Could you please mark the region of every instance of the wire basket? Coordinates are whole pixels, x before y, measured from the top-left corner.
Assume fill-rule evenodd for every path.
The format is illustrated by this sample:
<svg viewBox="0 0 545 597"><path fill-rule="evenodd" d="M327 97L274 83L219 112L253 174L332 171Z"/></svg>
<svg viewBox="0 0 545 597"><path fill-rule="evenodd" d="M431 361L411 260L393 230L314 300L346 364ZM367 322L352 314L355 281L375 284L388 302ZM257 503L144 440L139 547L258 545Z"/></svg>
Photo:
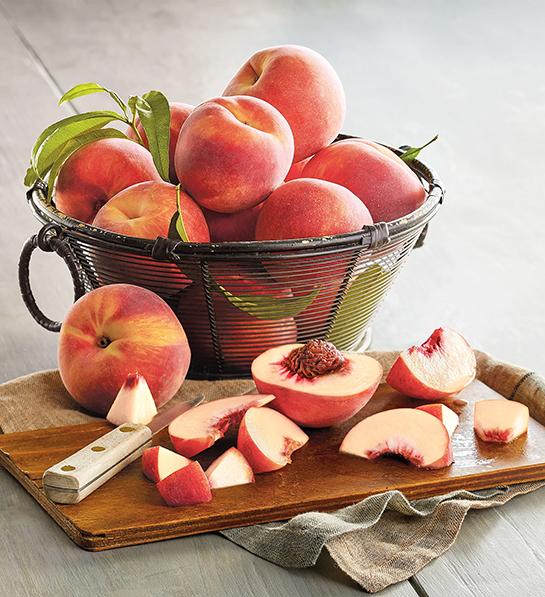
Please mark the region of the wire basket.
<svg viewBox="0 0 545 597"><path fill-rule="evenodd" d="M281 344L318 338L331 340L340 350L361 350L365 345L370 323L379 305L411 250L422 243L429 223L443 201L444 190L435 173L417 159L409 164L427 190L427 199L418 210L398 220L366 226L359 232L326 237L280 241L212 243L188 243L162 238L148 240L124 236L81 223L57 211L46 199L46 188L39 184L28 191L27 198L36 217L45 226L23 246L19 266L19 281L24 301L34 319L46 329L59 332L61 324L46 317L35 303L29 281L30 258L33 250L54 251L64 259L72 275L75 300L91 289L111 283L130 283L152 290L164 299L178 316L188 336L192 352L191 377L212 379L248 375L253 358L268 348ZM337 140L354 137L341 134Z"/></svg>

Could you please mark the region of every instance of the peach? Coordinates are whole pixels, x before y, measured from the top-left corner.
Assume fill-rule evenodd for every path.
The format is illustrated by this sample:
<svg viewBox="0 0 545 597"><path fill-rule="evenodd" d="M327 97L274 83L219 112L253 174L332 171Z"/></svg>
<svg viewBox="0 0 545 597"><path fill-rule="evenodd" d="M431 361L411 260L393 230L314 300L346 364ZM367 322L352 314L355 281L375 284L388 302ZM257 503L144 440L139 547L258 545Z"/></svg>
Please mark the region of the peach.
<svg viewBox="0 0 545 597"><path fill-rule="evenodd" d="M330 181L341 185L352 191L365 204L375 222L389 222L412 212L422 205L426 198L426 191L415 173L392 151L374 142L361 139L347 139L333 144L317 153L304 168L302 176Z"/></svg>
<svg viewBox="0 0 545 597"><path fill-rule="evenodd" d="M302 173L304 168L308 162L312 158L310 157L305 159L298 162L293 163L285 179L285 182L302 177Z"/></svg>
<svg viewBox="0 0 545 597"><path fill-rule="evenodd" d="M176 471L190 464L190 460L172 451L160 446L154 446L143 451L142 456L142 467L144 475L151 481L157 483L170 475Z"/></svg>
<svg viewBox="0 0 545 597"><path fill-rule="evenodd" d="M443 468L450 465L453 461L451 438L446 428L439 418L421 410L408 408L398 408L380 412L364 419L355 425L346 435L339 449L341 453L349 454L372 460L384 455L398 455L419 468L436 469Z"/></svg>
<svg viewBox="0 0 545 597"><path fill-rule="evenodd" d="M211 242L225 242L248 241L255 240L255 230L257 219L263 204L261 203L253 207L238 212L226 214L203 209L204 215L208 224L210 235Z"/></svg>
<svg viewBox="0 0 545 597"><path fill-rule="evenodd" d="M293 136L286 120L273 106L257 98L240 96L215 98L200 105L190 114L181 130L175 154L175 166L177 175L185 190L202 206L221 213L232 213L256 206L283 181L293 161Z"/></svg>
<svg viewBox="0 0 545 597"><path fill-rule="evenodd" d="M170 102L170 124L169 131L170 135L169 140L169 177L172 183L178 183L174 165L174 156L179 134L183 124L194 108L194 106L185 103L177 102ZM138 117L135 122L136 125L145 147L148 148L148 142L146 134ZM131 126L125 131L128 137L135 140L136 136Z"/></svg>
<svg viewBox="0 0 545 597"><path fill-rule="evenodd" d="M158 408L169 401L182 384L188 370L191 354L185 333L180 323L168 305L157 295L146 289L125 284L115 284L98 288L78 299L71 308L62 325L59 339L58 360L60 375L67 390L82 407L104 416L110 408L120 388L131 372L138 371L146 380Z"/></svg>
<svg viewBox="0 0 545 597"><path fill-rule="evenodd" d="M210 447L219 439L223 437L231 425L237 425L246 411L251 407L259 407L273 400L275 396L269 395L246 395L226 398L201 404L181 414L170 423L168 430L171 441L176 451L186 457L191 457Z"/></svg>
<svg viewBox="0 0 545 597"><path fill-rule="evenodd" d="M382 376L382 368L378 361L363 354L342 352L338 351L333 344L323 340L312 340L304 344L294 344L282 346L268 350L254 360L252 364L252 376L259 392L273 394L275 398L271 405L297 423L307 427L325 427L344 422L354 415L370 400L379 384Z"/></svg>
<svg viewBox="0 0 545 597"><path fill-rule="evenodd" d="M170 223L173 216L177 211L177 191L174 185L164 182L154 182L141 183L131 186L112 197L99 211L93 221L93 225L117 233L140 238L153 239L159 236L168 237ZM180 197L180 202L184 225L190 242L209 242L210 237L207 223L200 207L195 203L191 197L182 191Z"/></svg>
<svg viewBox="0 0 545 597"><path fill-rule="evenodd" d="M237 442L237 448L244 456L255 473L268 472L280 469L291 462L291 454L306 444L309 438L295 423L278 411L266 407L262 408L250 408L245 414L240 425Z"/></svg>
<svg viewBox="0 0 545 597"><path fill-rule="evenodd" d="M113 138L97 140L81 147L68 158L60 170L55 189L54 198L57 209L69 216L87 223L91 223L98 211L106 202L123 189L143 181L160 181L161 179L156 169L150 152L140 145L130 140Z"/></svg>
<svg viewBox="0 0 545 597"><path fill-rule="evenodd" d="M212 462L205 473L209 481L211 488L215 489L253 483L256 481L252 470L248 462L239 450L235 447L231 447Z"/></svg>
<svg viewBox="0 0 545 597"><path fill-rule="evenodd" d="M157 413L157 409L148 385L144 377L137 373L131 373L127 377L124 383L120 389L105 418L114 425L121 425L125 423L132 423L145 425L150 422Z"/></svg>
<svg viewBox="0 0 545 597"><path fill-rule="evenodd" d="M371 216L363 203L349 190L337 184L325 181L306 178L300 178L282 184L267 198L258 217L256 228L256 240L276 240L315 237L340 234L358 231L364 226L374 223Z"/></svg>
<svg viewBox="0 0 545 597"><path fill-rule="evenodd" d="M440 400L459 392L475 379L476 371L476 360L472 349L465 339L458 333L448 328L438 328L432 334L421 346L414 346L401 353L394 363L387 377L386 381L391 387L408 396L428 400Z"/></svg>
<svg viewBox="0 0 545 597"><path fill-rule="evenodd" d="M503 443L508 443L516 439L528 431L529 411L528 407L520 403L514 401L503 399L495 400L481 400L476 402L474 406L474 428L475 432L480 439L486 442Z"/></svg>
<svg viewBox="0 0 545 597"><path fill-rule="evenodd" d="M238 273L228 274L220 273L214 274L214 281L235 299L240 299L248 312L232 304L219 288L211 292L211 302L215 316L215 328L225 367L243 372L249 371L253 359L262 352L277 345L297 341L297 327L294 318L290 316L280 316L282 310L290 307L290 301L293 297L290 289L272 282L262 276L242 270ZM210 331L209 314L202 284L194 283L181 295L177 313L187 333L192 350L194 362L209 362L215 360L215 351Z"/></svg>
<svg viewBox="0 0 545 597"><path fill-rule="evenodd" d="M223 95L249 95L269 102L283 114L292 129L295 142L294 162L299 162L315 153L335 139L342 127L346 111L345 95L340 79L331 65L324 57L309 48L293 45L286 45L262 49L250 57L227 85Z"/></svg>
<svg viewBox="0 0 545 597"><path fill-rule="evenodd" d="M451 438L459 423L459 417L454 411L445 405L440 403L435 403L431 404L428 404L417 407L417 410L422 410L437 417L445 426Z"/></svg>
<svg viewBox="0 0 545 597"><path fill-rule="evenodd" d="M198 462L191 462L186 466L182 467L158 482L156 486L161 496L169 506L176 506L193 505L208 502L212 500L212 496L210 486L207 478L201 466Z"/></svg>

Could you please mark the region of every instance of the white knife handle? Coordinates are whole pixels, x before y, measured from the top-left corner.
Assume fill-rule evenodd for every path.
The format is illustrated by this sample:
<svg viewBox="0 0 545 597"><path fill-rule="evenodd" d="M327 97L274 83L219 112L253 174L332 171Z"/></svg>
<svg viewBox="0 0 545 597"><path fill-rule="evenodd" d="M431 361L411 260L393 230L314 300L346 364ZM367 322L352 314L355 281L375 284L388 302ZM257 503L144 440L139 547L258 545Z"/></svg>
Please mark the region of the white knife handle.
<svg viewBox="0 0 545 597"><path fill-rule="evenodd" d="M141 455L142 451L150 445L152 433L149 427L139 424L126 423L118 427L47 470L43 473L43 487L46 494L53 502L69 504L77 503L91 493Z"/></svg>

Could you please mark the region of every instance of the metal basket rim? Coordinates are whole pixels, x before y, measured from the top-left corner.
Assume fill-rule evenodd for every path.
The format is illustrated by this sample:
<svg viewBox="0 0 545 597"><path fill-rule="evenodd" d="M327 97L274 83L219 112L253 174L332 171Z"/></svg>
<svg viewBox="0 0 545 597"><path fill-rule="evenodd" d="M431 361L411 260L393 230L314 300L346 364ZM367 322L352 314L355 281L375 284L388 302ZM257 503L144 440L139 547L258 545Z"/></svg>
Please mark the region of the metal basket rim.
<svg viewBox="0 0 545 597"><path fill-rule="evenodd" d="M330 247L345 248L356 246L375 249L377 240L384 243L384 232L386 231L386 243L398 236L425 225L435 214L443 200L444 186L435 171L419 160L415 159L410 164L411 169L429 184L427 200L416 210L398 219L386 223L378 222L372 225L366 225L360 231L336 235L299 239L210 243L188 243L181 241L170 240L168 252L171 257L188 254L206 256L233 254L256 256L285 251L323 249ZM122 246L124 250L138 253L151 254L159 239L145 239L119 234L84 223L60 212L46 200L43 183L34 185L27 193L27 198L34 215L44 224L56 224L64 232L106 245ZM335 141L362 138L352 135L340 134ZM381 144L401 156L402 150L387 145Z"/></svg>

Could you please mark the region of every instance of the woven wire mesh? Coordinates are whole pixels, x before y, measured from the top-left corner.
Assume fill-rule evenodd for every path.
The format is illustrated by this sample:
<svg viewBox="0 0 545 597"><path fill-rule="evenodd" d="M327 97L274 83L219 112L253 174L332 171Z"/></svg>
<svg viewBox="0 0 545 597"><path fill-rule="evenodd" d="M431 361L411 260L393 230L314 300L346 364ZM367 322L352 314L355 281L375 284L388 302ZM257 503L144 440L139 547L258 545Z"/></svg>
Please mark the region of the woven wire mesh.
<svg viewBox="0 0 545 597"><path fill-rule="evenodd" d="M419 210L395 222L365 227L361 232L317 239L213 244L192 244L163 239L155 241L129 238L84 225L61 214L48 204L42 192L36 191L30 195L31 208L43 223L55 223L60 226L84 272L88 290L111 283L130 283L150 289L163 298L178 316L188 336L192 352L191 377L209 378L248 375L252 360L263 351L279 344L305 341L314 338L326 338L343 350L357 350L380 303L427 224L436 212L442 199L442 191L439 181L427 167L416 161L411 165L428 190L428 199Z"/></svg>

